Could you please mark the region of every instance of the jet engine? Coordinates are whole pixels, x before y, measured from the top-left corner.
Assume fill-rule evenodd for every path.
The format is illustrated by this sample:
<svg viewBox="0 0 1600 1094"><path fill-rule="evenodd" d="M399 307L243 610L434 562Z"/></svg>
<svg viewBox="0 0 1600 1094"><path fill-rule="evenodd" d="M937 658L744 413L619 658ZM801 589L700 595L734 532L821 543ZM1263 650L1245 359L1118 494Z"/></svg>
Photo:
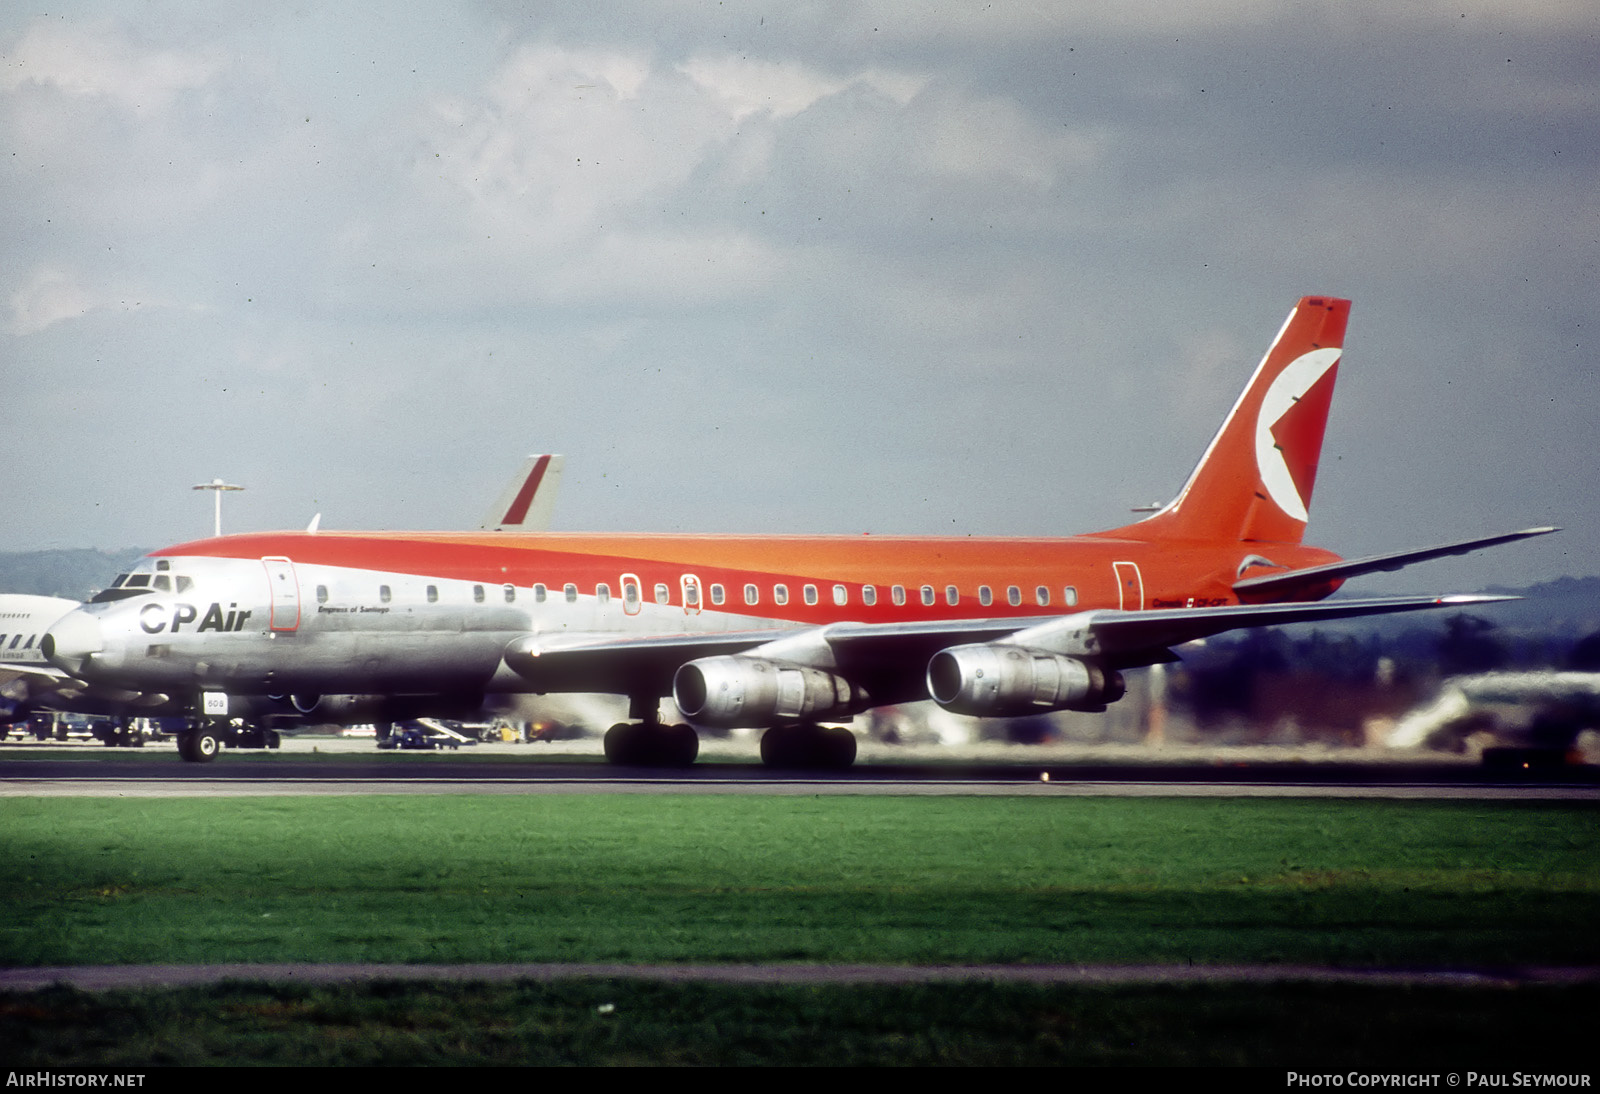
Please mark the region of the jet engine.
<svg viewBox="0 0 1600 1094"><path fill-rule="evenodd" d="M1024 647L1001 644L977 644L944 649L931 658L926 675L929 694L942 707L955 713L983 717L1018 716L1060 710L1099 711L1125 694L1125 685L1121 673L1079 659Z"/></svg>
<svg viewBox="0 0 1600 1094"><path fill-rule="evenodd" d="M746 727L761 728L787 721L814 721L846 718L870 705L864 690L844 677L815 668L745 656L730 655L695 660L682 665L674 676L673 699L684 716L703 725L726 728Z"/></svg>

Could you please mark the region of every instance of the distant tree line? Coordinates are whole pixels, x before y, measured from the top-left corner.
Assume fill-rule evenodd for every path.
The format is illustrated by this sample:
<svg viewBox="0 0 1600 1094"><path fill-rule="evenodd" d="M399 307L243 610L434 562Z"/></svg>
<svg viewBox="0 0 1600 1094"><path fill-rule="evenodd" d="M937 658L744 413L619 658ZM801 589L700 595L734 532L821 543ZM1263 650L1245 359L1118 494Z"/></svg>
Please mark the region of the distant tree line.
<svg viewBox="0 0 1600 1094"><path fill-rule="evenodd" d="M148 551L142 547L117 550L60 549L0 554L0 593L17 593L63 597L82 601L108 585L115 575L126 570Z"/></svg>

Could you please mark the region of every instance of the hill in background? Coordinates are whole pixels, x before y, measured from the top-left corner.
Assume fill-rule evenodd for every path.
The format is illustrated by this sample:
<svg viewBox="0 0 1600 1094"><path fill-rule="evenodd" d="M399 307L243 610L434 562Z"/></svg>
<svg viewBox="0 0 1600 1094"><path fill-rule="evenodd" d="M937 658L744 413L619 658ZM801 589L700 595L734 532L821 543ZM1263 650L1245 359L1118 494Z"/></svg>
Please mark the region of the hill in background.
<svg viewBox="0 0 1600 1094"><path fill-rule="evenodd" d="M143 548L126 548L121 550L65 549L10 553L0 553L0 593L20 593L64 597L76 600L86 600L149 551Z"/></svg>

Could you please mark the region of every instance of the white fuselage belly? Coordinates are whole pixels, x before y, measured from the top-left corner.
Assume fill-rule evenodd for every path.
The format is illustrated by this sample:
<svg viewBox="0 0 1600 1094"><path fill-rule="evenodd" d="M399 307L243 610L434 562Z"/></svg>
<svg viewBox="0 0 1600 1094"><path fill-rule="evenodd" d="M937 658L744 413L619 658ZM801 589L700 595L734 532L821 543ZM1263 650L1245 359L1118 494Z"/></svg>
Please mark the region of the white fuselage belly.
<svg viewBox="0 0 1600 1094"><path fill-rule="evenodd" d="M310 691L403 694L530 691L529 680L503 667L503 654L509 642L531 635L643 635L770 628L783 625L771 619L727 612L687 615L681 606L641 602L625 605L620 596L546 589L540 599L535 589L317 564L293 564L295 603L272 602L259 560L174 558L171 566L192 580L186 592L150 592L89 608L100 619L102 648L81 667L85 677L114 679L152 690L273 694Z"/></svg>

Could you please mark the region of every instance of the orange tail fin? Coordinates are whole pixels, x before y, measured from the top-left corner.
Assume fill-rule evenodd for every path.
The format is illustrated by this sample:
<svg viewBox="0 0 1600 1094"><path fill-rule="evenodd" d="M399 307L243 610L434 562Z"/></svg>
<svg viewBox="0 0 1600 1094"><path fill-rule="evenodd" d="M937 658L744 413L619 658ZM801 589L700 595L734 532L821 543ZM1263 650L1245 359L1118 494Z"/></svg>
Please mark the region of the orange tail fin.
<svg viewBox="0 0 1600 1094"><path fill-rule="evenodd" d="M1177 498L1154 516L1114 533L1129 538L1300 543L1304 532L1350 307L1349 300L1307 296L1299 301Z"/></svg>

